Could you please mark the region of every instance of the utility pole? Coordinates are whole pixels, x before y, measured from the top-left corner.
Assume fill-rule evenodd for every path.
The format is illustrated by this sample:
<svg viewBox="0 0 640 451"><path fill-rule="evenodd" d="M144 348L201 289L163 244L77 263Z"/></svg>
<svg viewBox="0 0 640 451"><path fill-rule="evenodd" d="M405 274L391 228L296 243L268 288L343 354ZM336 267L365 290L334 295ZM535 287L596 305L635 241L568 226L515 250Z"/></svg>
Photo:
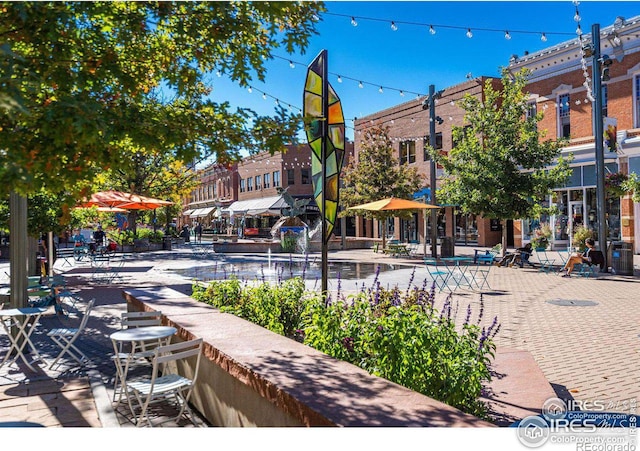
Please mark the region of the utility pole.
<svg viewBox="0 0 640 451"><path fill-rule="evenodd" d="M595 100L593 111L593 130L595 141L596 177L597 211L599 245L604 257L604 267L603 272L608 272L609 263L607 253L607 235L605 189L605 176L604 153L603 130L603 108L601 64L603 60L601 56L600 43L600 25L595 23L592 27L593 61L592 66L593 88L593 93ZM607 56L607 64L611 64Z"/></svg>

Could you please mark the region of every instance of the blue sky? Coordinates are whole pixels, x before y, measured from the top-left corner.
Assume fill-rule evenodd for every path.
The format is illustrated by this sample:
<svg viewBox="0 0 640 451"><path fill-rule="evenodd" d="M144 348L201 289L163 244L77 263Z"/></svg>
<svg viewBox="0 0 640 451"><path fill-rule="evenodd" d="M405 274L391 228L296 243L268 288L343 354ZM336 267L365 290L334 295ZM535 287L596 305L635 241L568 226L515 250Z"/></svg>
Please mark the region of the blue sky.
<svg viewBox="0 0 640 451"><path fill-rule="evenodd" d="M213 100L229 101L233 107L248 107L262 114L273 114L276 98L295 112L302 108L302 92L307 66L322 49L328 50L330 82L342 100L349 140L353 138L353 117L361 117L404 102L420 94L427 94L430 83L441 89L463 82L468 72L475 76L499 76L501 66L506 66L513 54L522 56L525 51L533 52L577 37L576 6L573 1L438 2L432 1L387 2L383 1L326 2L328 14L323 14L318 25L319 34L313 37L305 54L288 55L283 48L274 51L278 57L267 62L268 71L264 83L255 81L252 94L224 77L211 76L214 88ZM577 5L582 30L587 34L596 22L603 28L613 23L617 16L629 18L640 14L640 2L584 1ZM429 34L429 24L433 24L436 34ZM465 36L468 28L473 32L472 39ZM548 39L545 43L540 39L543 31ZM393 20L397 26L396 32L390 27ZM511 39L505 39L505 31L509 31ZM351 17L355 18L357 26L351 25ZM357 87L360 80L364 83L363 88ZM342 76L342 84L337 79L338 75Z"/></svg>

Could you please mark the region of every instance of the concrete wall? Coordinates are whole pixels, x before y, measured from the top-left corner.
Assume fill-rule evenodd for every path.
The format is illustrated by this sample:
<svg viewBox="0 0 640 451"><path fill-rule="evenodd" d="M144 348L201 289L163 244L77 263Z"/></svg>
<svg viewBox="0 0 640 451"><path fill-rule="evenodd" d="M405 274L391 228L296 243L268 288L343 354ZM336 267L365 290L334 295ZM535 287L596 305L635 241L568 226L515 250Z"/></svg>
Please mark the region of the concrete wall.
<svg viewBox="0 0 640 451"><path fill-rule="evenodd" d="M337 360L295 341L276 334L237 317L224 313L169 288L155 287L142 290L127 290L122 293L130 311L159 310L163 312L163 322L179 329L174 340L187 340L197 337L205 339L204 352L192 404L213 426L230 427L336 426L347 427L378 426L484 427L492 425L475 417L381 378L375 377L349 363Z"/></svg>

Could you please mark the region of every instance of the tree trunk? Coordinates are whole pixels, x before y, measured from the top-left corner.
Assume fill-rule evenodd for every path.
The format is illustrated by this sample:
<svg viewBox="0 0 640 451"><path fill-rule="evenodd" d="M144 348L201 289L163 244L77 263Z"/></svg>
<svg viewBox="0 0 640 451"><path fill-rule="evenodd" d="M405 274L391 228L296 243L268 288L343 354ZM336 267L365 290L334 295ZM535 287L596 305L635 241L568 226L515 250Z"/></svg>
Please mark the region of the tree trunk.
<svg viewBox="0 0 640 451"><path fill-rule="evenodd" d="M501 236L502 252L502 257L506 256L507 250L507 238L506 221L502 219L500 221Z"/></svg>

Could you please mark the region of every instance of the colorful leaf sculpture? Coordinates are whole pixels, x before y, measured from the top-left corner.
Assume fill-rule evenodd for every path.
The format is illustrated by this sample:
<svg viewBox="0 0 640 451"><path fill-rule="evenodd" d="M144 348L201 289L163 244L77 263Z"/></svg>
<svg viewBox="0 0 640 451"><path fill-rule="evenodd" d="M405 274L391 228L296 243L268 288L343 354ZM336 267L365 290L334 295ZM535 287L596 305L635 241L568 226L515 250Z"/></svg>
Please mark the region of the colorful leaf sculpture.
<svg viewBox="0 0 640 451"><path fill-rule="evenodd" d="M315 200L326 223L326 232L323 240L327 243L335 226L338 211L339 195L339 177L344 162L345 142L345 126L343 112L340 100L331 85L327 82L328 93L323 96L323 87L325 83L327 50L320 53L308 68L304 92L303 113L305 120L305 129L308 142L311 149L312 163L312 181ZM326 189L324 206L322 204L323 188ZM326 184L323 179L323 163L325 167ZM326 149L323 162L323 146ZM324 117L323 111L327 111L327 118ZM322 126L326 119L327 127Z"/></svg>

